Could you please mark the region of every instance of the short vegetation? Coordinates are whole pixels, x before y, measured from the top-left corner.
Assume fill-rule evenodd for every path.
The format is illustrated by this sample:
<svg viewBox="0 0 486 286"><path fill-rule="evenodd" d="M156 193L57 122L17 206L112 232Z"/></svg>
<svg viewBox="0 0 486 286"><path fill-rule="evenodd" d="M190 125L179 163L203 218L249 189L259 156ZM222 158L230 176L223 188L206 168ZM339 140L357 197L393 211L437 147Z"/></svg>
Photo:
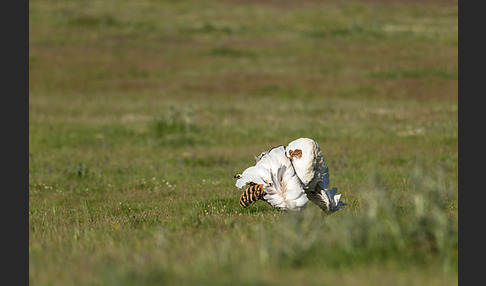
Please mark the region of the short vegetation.
<svg viewBox="0 0 486 286"><path fill-rule="evenodd" d="M29 282L33 285L457 285L458 272L458 198L457 1L110 1L48 1L29 1ZM329 216L310 203L303 212L282 212L260 200L246 209L239 207L239 195L233 176L254 163L254 156L276 145L285 144L301 136L317 140L330 168L330 187L337 187L347 207Z"/></svg>

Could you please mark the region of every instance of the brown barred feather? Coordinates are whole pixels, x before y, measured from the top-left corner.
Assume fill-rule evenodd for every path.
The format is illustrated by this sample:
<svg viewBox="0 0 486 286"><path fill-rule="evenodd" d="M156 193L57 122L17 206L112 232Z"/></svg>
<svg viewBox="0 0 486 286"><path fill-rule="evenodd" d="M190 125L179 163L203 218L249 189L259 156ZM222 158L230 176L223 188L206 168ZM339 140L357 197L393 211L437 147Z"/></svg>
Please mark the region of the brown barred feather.
<svg viewBox="0 0 486 286"><path fill-rule="evenodd" d="M302 150L298 149L294 149L296 150L289 150L289 158L292 162L295 156L296 159L297 158L301 158L302 156Z"/></svg>
<svg viewBox="0 0 486 286"><path fill-rule="evenodd" d="M251 184L243 193L240 198L240 205L245 208L247 207L254 202L261 199L263 200L266 193L263 189L263 184Z"/></svg>

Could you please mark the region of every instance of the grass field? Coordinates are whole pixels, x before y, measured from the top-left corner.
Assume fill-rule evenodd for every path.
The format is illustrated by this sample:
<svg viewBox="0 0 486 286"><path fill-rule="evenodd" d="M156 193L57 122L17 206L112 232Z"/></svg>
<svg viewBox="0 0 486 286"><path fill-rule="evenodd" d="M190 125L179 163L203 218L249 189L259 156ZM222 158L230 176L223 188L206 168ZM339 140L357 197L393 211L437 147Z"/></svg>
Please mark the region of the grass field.
<svg viewBox="0 0 486 286"><path fill-rule="evenodd" d="M31 285L331 285L457 285L458 272L458 1L278 1L274 0L246 1L48 1L29 1L29 280ZM254 163L253 156L276 145L285 144L299 137L311 137L319 143L330 168L331 187L337 187L347 208L328 217L311 202L303 212L289 213L273 209L261 200L245 210L237 204L242 191L235 188L233 176Z"/></svg>

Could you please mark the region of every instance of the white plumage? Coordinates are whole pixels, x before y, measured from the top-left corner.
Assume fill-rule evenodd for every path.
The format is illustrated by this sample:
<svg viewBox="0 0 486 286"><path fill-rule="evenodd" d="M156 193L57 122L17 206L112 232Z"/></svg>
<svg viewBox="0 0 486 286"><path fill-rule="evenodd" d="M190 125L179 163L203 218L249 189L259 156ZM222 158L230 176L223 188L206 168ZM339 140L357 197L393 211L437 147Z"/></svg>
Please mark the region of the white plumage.
<svg viewBox="0 0 486 286"><path fill-rule="evenodd" d="M282 146L276 147L270 150L262 152L259 156L255 158L256 164L246 169L241 175L237 175L236 187L242 188L246 185L262 184L265 194L263 198L271 205L278 208L286 210L300 210L306 205L308 200L310 200L315 203L326 213L331 213L340 209L345 205L340 199L341 195L336 195L338 188L328 189L329 183L329 177L328 168L323 155L317 142L308 138L299 138L289 143L286 147Z"/></svg>
<svg viewBox="0 0 486 286"><path fill-rule="evenodd" d="M270 204L275 207L286 210L300 210L306 204L308 200L304 190L304 187L296 174L291 162L285 155L285 150L283 146L279 146L268 151L265 155L258 159L256 165L248 168L239 176L236 182L236 187L241 188L250 183L259 184L263 184L263 189L266 193L263 198Z"/></svg>

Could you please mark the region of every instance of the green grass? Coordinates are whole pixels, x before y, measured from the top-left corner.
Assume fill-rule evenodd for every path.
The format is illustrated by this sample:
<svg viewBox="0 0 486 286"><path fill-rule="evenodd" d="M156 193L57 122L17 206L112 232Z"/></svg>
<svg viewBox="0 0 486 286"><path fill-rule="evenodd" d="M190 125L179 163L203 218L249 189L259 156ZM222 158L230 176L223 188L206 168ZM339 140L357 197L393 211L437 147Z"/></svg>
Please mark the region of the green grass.
<svg viewBox="0 0 486 286"><path fill-rule="evenodd" d="M31 285L333 285L457 285L458 253L458 206L457 1L397 1L389 2L278 1L85 1L81 2L29 1L29 279ZM338 187L347 208L327 217L311 202L302 213L281 212L260 201L245 210L237 204L241 191L235 188L233 176L254 163L253 156L276 145L285 144L299 137L311 137L319 143L330 167L331 187Z"/></svg>

